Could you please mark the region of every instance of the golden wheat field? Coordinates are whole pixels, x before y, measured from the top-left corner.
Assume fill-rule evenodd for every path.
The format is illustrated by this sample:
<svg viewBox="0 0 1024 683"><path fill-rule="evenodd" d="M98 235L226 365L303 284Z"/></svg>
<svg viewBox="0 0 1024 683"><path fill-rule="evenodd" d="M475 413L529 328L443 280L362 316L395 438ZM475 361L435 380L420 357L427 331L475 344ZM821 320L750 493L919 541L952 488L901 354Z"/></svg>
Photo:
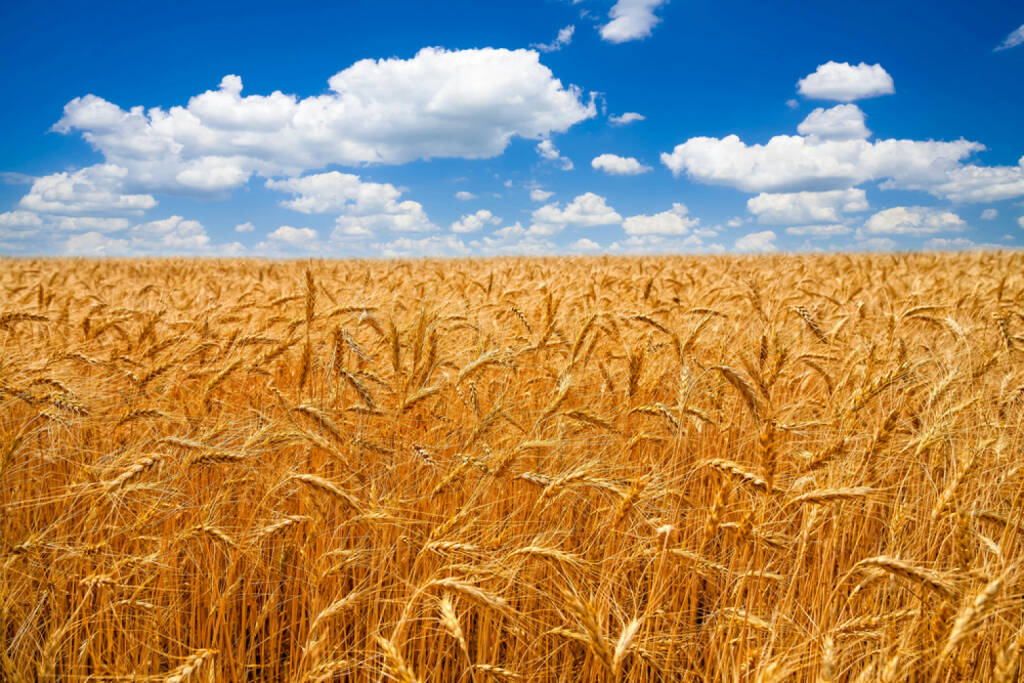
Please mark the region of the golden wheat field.
<svg viewBox="0 0 1024 683"><path fill-rule="evenodd" d="M959 254L378 261L6 260L0 263L0 677L5 681L889 681L1018 680L1024 634L1022 548L1024 516L1024 254L1020 253Z"/></svg>

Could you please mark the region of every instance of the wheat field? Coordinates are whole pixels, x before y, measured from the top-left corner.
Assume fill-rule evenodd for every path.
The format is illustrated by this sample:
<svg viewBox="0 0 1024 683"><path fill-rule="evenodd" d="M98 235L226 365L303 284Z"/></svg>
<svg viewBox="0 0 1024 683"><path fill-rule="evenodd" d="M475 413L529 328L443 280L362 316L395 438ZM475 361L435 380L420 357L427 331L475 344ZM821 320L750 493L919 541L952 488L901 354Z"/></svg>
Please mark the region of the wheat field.
<svg viewBox="0 0 1024 683"><path fill-rule="evenodd" d="M1024 638L1022 543L1024 516L1024 253L288 262L237 260L3 260L0 270L0 680L20 681L1017 681Z"/></svg>

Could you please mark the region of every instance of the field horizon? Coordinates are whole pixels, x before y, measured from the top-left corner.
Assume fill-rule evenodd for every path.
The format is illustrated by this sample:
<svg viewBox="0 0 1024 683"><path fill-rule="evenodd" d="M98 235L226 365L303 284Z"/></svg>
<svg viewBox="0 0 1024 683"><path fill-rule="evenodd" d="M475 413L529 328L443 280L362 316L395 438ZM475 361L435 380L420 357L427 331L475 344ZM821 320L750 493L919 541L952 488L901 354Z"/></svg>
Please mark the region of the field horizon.
<svg viewBox="0 0 1024 683"><path fill-rule="evenodd" d="M0 676L4 681L631 681L1019 681L1023 640L1024 252L1012 251L671 256L475 257L444 259L3 258L0 264Z"/></svg>

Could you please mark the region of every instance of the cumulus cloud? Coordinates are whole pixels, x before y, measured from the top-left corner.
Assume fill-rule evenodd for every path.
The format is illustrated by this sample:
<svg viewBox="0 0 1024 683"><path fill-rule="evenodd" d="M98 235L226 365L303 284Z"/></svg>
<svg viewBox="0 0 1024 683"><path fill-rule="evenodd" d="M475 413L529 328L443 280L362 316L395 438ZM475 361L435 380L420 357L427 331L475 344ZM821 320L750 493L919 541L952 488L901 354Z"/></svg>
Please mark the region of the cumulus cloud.
<svg viewBox="0 0 1024 683"><path fill-rule="evenodd" d="M118 232L123 231L132 226L132 221L125 218L117 217L73 216L51 216L48 222L48 227L61 231L70 232L92 231L102 233Z"/></svg>
<svg viewBox="0 0 1024 683"><path fill-rule="evenodd" d="M904 235L921 235L942 232L956 232L966 229L966 223L956 214L950 211L920 206L907 207L899 206L880 211L869 218L864 225L863 233L873 235L885 234Z"/></svg>
<svg viewBox="0 0 1024 683"><path fill-rule="evenodd" d="M856 100L894 93L894 83L892 78L880 64L869 65L863 62L857 65L852 65L846 62L839 63L830 61L821 65L812 73L798 81L798 92L808 98L850 102Z"/></svg>
<svg viewBox="0 0 1024 683"><path fill-rule="evenodd" d="M694 137L676 146L672 152L661 154L661 161L677 176L683 173L699 182L732 186L747 192L777 192L799 190L827 190L851 187L866 181L887 179L887 188L926 189L936 195L951 197L970 185L967 177L952 181L957 172L964 172L960 162L973 153L984 149L984 145L962 139L949 142L888 139L871 142L863 139L841 140L825 140L809 137L780 135L773 137L765 144L746 145L736 134L724 138ZM1006 178L1007 189L1014 184L1012 179Z"/></svg>
<svg viewBox="0 0 1024 683"><path fill-rule="evenodd" d="M469 201L477 198L477 196L471 192L462 190L455 192L455 198L461 201Z"/></svg>
<svg viewBox="0 0 1024 683"><path fill-rule="evenodd" d="M635 175L645 173L651 170L651 167L643 164L633 157L623 157L612 154L606 153L594 158L591 163L593 168L612 175Z"/></svg>
<svg viewBox="0 0 1024 683"><path fill-rule="evenodd" d="M999 248L999 245L980 245L966 238L931 238L924 243L924 248L934 250L953 251L975 249L987 247L995 248Z"/></svg>
<svg viewBox="0 0 1024 683"><path fill-rule="evenodd" d="M1018 225L1023 229L1024 229L1024 216L1017 218Z"/></svg>
<svg viewBox="0 0 1024 683"><path fill-rule="evenodd" d="M466 233L475 232L488 225L497 225L501 223L501 218L493 215L491 211L485 209L481 209L472 214L463 215L459 220L452 223L451 228L452 232L459 233Z"/></svg>
<svg viewBox="0 0 1024 683"><path fill-rule="evenodd" d="M250 222L245 222L235 226L234 229L236 232L243 233L247 233L255 231L255 226Z"/></svg>
<svg viewBox="0 0 1024 683"><path fill-rule="evenodd" d="M537 187L530 190L529 196L532 201L539 202L545 201L554 195L554 192L544 190L541 188Z"/></svg>
<svg viewBox="0 0 1024 683"><path fill-rule="evenodd" d="M624 231L630 235L684 235L699 224L699 219L689 216L688 207L681 203L674 203L671 210L651 215L638 215L627 217L622 223Z"/></svg>
<svg viewBox="0 0 1024 683"><path fill-rule="evenodd" d="M72 172L60 172L35 179L28 193L19 202L20 206L33 211L63 215L69 215L98 212L139 214L156 206L158 202L149 194L125 194L123 190L128 172L125 168L112 164L98 164Z"/></svg>
<svg viewBox="0 0 1024 683"><path fill-rule="evenodd" d="M556 203L545 205L533 211L530 235L551 235L561 231L566 227L581 227L585 228L621 224L622 218L614 209L607 205L607 200L602 196L589 192L576 197L563 209Z"/></svg>
<svg viewBox="0 0 1024 683"><path fill-rule="evenodd" d="M998 215L998 210L991 208L983 210L980 216L982 220L991 220L995 219Z"/></svg>
<svg viewBox="0 0 1024 683"><path fill-rule="evenodd" d="M626 112L620 115L612 115L608 117L609 123L614 126L624 126L634 122L642 121L646 118L644 115L634 112Z"/></svg>
<svg viewBox="0 0 1024 683"><path fill-rule="evenodd" d="M568 171L574 168L573 162L568 158L561 156L560 152L550 139L544 139L536 146L536 150L539 156L545 160L550 161L556 164L563 170Z"/></svg>
<svg viewBox="0 0 1024 683"><path fill-rule="evenodd" d="M999 51L1009 49L1024 44L1024 25L1021 26L1009 34L1001 44L995 48L995 51Z"/></svg>
<svg viewBox="0 0 1024 683"><path fill-rule="evenodd" d="M28 228L41 226L43 222L39 215L31 211L17 210L0 213L0 227Z"/></svg>
<svg viewBox="0 0 1024 683"><path fill-rule="evenodd" d="M534 44L530 46L544 52L552 52L557 51L570 44L575 30L575 25L570 25L561 29L558 33L556 37L552 42L545 44Z"/></svg>
<svg viewBox="0 0 1024 683"><path fill-rule="evenodd" d="M828 237L839 236L848 234L853 231L849 226L842 224L819 224L817 225L808 225L794 226L786 228L786 233L791 235L817 237Z"/></svg>
<svg viewBox="0 0 1024 683"><path fill-rule="evenodd" d="M815 108L798 126L797 130L800 135L809 136L814 136L821 139L843 140L868 138L871 134L865 124L865 114L856 104L840 104L829 109Z"/></svg>
<svg viewBox="0 0 1024 683"><path fill-rule="evenodd" d="M318 239L318 234L316 230L307 227L299 228L286 225L282 225L267 235L270 240L294 247L308 247L313 245Z"/></svg>
<svg viewBox="0 0 1024 683"><path fill-rule="evenodd" d="M614 43L621 43L648 37L660 20L653 12L661 5L667 4L668 0L618 0L609 13L610 22L600 27L600 35L604 40Z"/></svg>
<svg viewBox="0 0 1024 683"><path fill-rule="evenodd" d="M776 237L776 233L770 230L748 234L736 240L734 246L737 251L746 252L771 252L776 250L775 241Z"/></svg>
<svg viewBox="0 0 1024 683"><path fill-rule="evenodd" d="M601 250L601 245L587 238L580 238L571 244L570 248L576 251L588 252L592 252Z"/></svg>
<svg viewBox="0 0 1024 683"><path fill-rule="evenodd" d="M358 175L333 171L329 172L279 180L268 180L265 185L271 189L292 194L295 198L279 202L281 206L307 214L322 213L336 213L341 214L336 220L341 235L369 235L382 230L414 232L425 232L435 228L426 215L421 204L412 200L399 201L402 192L393 185L385 183L363 182Z"/></svg>
<svg viewBox="0 0 1024 683"><path fill-rule="evenodd" d="M1024 196L1024 156L1016 166L994 166L988 167L971 164L961 166L949 170L942 181L934 184L924 183L910 183L903 186L907 189L920 189L955 202L986 202Z"/></svg>
<svg viewBox="0 0 1024 683"><path fill-rule="evenodd" d="M63 243L65 253L70 255L97 256L192 255L237 255L245 249L238 243L214 245L201 222L174 215L167 218L141 223L126 229L116 228L117 237L103 232L111 226L96 222L104 220L87 217L75 219L73 226L88 231L70 235ZM102 229L87 229L98 226Z"/></svg>
<svg viewBox="0 0 1024 683"><path fill-rule="evenodd" d="M762 193L748 200L747 205L748 210L757 217L760 223L777 225L786 224L840 222L844 213L864 211L869 208L864 189L850 189L819 192L772 193Z"/></svg>
<svg viewBox="0 0 1024 683"><path fill-rule="evenodd" d="M302 98L276 91L268 95L242 95L242 81L237 75L224 76L218 88L192 97L185 106L145 109L139 105L127 110L92 94L70 100L54 129L65 134L79 130L86 140L141 187L186 190L221 190L241 185L254 173L265 176L295 175L330 164L396 164L438 157L488 158L501 154L514 136L539 140L597 114L594 101L584 102L580 88L563 85L531 50L477 49L452 51L426 47L409 59L361 60L328 79L328 93Z"/></svg>

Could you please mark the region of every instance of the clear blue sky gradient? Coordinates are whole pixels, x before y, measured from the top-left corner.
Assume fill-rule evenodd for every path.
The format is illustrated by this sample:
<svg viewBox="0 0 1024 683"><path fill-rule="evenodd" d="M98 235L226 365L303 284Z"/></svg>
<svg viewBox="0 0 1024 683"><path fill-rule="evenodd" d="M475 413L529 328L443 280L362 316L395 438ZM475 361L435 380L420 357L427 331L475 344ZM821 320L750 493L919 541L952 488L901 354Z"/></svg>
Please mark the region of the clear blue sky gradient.
<svg viewBox="0 0 1024 683"><path fill-rule="evenodd" d="M654 251L827 250L966 248L976 245L1024 246L1024 192L990 201L956 201L917 189L883 189L877 180L860 182L870 208L844 213L837 222L847 229L826 237L787 233L788 224L759 221L746 205L754 193L672 172L659 157L690 138L736 135L748 145L791 134L813 109L841 104L797 95L797 81L828 61L880 64L895 82L894 94L856 100L875 139L973 140L987 147L963 163L1016 168L1024 153L1024 45L995 50L1024 22L1024 5L1002 1L952 2L772 3L725 0L671 0L653 11L660 20L647 37L616 44L602 39L599 27L608 23L612 0L546 2L355 2L314 4L269 2L85 3L4 3L0 10L0 70L5 98L0 117L0 229L0 254L219 254L356 256L513 253L532 250L547 253ZM514 138L501 154L483 159L440 158L388 164L329 165L301 170L302 177L333 170L402 189L402 199L419 202L434 228L425 234L382 230L362 239L331 239L336 213L302 214L279 204L289 196L265 188L266 177L257 174L240 186L214 193L137 186L129 176L124 191L152 194L157 206L132 214L92 212L91 216L128 217L125 226L78 239L88 228L54 228L61 215L35 211L39 221L26 219L23 201L36 179L105 162L77 129L64 134L51 130L70 100L91 93L124 109L181 106L233 73L244 81L243 96L281 91L301 98L328 93L327 79L362 59L412 59L424 47L525 49L551 41L568 24L576 27L570 43L539 58L561 83L597 93L597 114L549 137L574 168L567 171L537 155L537 139ZM488 248L479 240L517 222L528 231L544 203L563 208L584 192L597 194L622 217L659 214L682 202L697 222L683 234L630 243L621 222L592 226L567 222L549 234ZM868 233L863 229L870 217L893 207L923 207L924 215L951 213L962 220L947 231ZM199 222L204 239L183 248L145 239L134 225L173 217ZM652 169L640 175L610 175L591 167L591 159L605 153L634 158ZM501 218L472 233L453 234L451 223L481 209ZM289 241L270 237L281 225L311 229L316 238ZM606 115L637 111L647 118L625 126L611 126ZM555 193L545 201L530 200L530 186ZM472 192L477 199L457 201L457 190ZM237 232L235 225L252 222L253 231Z"/></svg>

